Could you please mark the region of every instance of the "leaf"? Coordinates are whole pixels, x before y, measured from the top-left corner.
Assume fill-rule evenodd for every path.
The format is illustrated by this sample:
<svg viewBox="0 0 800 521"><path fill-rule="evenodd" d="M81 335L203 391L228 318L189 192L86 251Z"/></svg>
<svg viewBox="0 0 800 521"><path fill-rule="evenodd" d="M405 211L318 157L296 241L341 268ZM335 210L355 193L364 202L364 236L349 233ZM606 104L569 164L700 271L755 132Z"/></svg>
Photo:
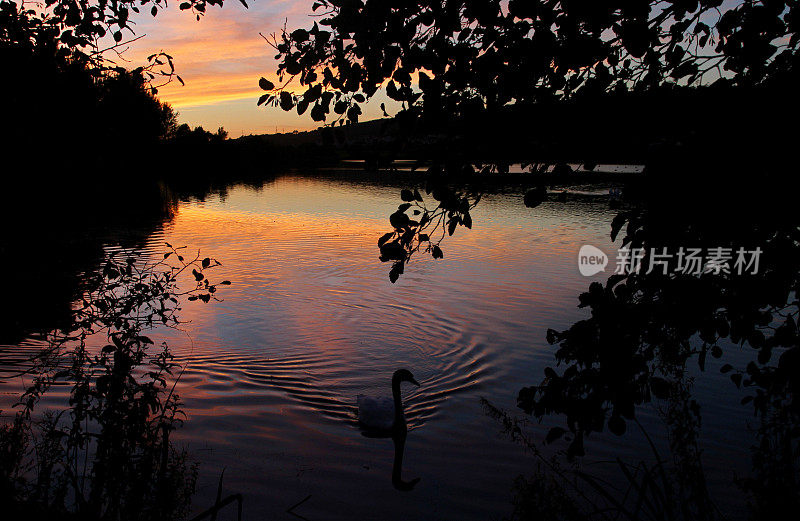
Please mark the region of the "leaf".
<svg viewBox="0 0 800 521"><path fill-rule="evenodd" d="M272 90L275 88L274 84L270 81L263 77L259 79L259 87L263 90L267 91Z"/></svg>
<svg viewBox="0 0 800 521"><path fill-rule="evenodd" d="M306 42L309 38L309 32L304 29L297 29L291 33L291 37L293 41L300 42Z"/></svg>
<svg viewBox="0 0 800 521"><path fill-rule="evenodd" d="M280 94L280 107L285 111L289 111L293 108L294 104L292 94L286 91L282 91Z"/></svg>
<svg viewBox="0 0 800 521"><path fill-rule="evenodd" d="M379 246L381 254L380 261L385 262L391 260L403 260L406 256L406 252L402 245L397 241L392 241Z"/></svg>
<svg viewBox="0 0 800 521"><path fill-rule="evenodd" d="M297 111L298 115L303 115L307 109L309 105L309 104L308 100L303 99L297 103Z"/></svg>
<svg viewBox="0 0 800 521"><path fill-rule="evenodd" d="M381 246L394 236L394 232L389 232L380 237L378 241L378 246L380 247Z"/></svg>
<svg viewBox="0 0 800 521"><path fill-rule="evenodd" d="M403 189L401 192L401 199L404 201L414 201L415 197L412 191L408 189Z"/></svg>
<svg viewBox="0 0 800 521"><path fill-rule="evenodd" d="M406 214L401 211L399 211L390 215L390 223L395 229L399 229L403 228L407 226L410 219Z"/></svg>
<svg viewBox="0 0 800 521"><path fill-rule="evenodd" d="M401 260L401 262L396 262L391 268L389 276L391 283L395 283L398 279L400 274L404 273L404 264Z"/></svg>
<svg viewBox="0 0 800 521"><path fill-rule="evenodd" d="M439 259L443 258L443 253L439 246L435 245L432 249L432 255L434 259Z"/></svg>
<svg viewBox="0 0 800 521"><path fill-rule="evenodd" d="M449 221L448 226L448 233L451 237L452 236L458 224L458 219L454 218Z"/></svg>
<svg viewBox="0 0 800 521"><path fill-rule="evenodd" d="M201 263L203 268L208 268L211 262L211 259L207 257L208 258L204 258Z"/></svg>
<svg viewBox="0 0 800 521"><path fill-rule="evenodd" d="M313 121L318 122L324 121L326 116L325 115L325 111L321 104L316 103L312 109L310 114Z"/></svg>
<svg viewBox="0 0 800 521"><path fill-rule="evenodd" d="M241 3L244 7L249 9L249 7L247 3L246 4L246 0L240 0Z"/></svg>

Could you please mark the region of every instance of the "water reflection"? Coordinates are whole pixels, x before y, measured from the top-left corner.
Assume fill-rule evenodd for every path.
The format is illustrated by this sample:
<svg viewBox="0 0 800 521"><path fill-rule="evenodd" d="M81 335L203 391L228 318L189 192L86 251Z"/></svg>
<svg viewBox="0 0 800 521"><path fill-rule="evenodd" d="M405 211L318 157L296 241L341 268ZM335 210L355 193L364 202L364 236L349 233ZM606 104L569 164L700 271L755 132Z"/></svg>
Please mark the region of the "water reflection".
<svg viewBox="0 0 800 521"><path fill-rule="evenodd" d="M378 261L375 240L384 232L401 187L358 175L353 178L285 176L255 187L241 186L195 198L172 189L173 214L144 241L143 253L158 256L164 243L188 244L214 254L222 263L218 276L235 282L214 307L185 306L186 332L158 331L158 338L168 339L178 361L186 366L178 390L185 400L189 421L175 436L201 458L196 504L199 509L213 504L221 468L226 468L226 489L244 494L248 517L279 517L300 498L314 494L301 508L309 519L330 518L332 511L348 512L348 517L423 518L437 512L467 520L494 515L510 501L509 478L524 471L527 465L513 445L497 439L495 425L483 415L478 397L485 396L506 409L514 406L515 393L551 360L544 341L547 326L564 328L586 314L574 307L574 298L586 285L575 267L575 254L585 241L607 249L610 212L604 199L588 193L528 210L522 203L524 190L514 188L485 195L475 210L473 230L450 237L445 260L418 259L395 286L386 279L386 269ZM376 393L385 387L385 375L399 366L411 367L425 387L405 400L409 437L393 439L395 456L391 462L384 444L362 437L353 418L354 395ZM402 479L402 463L423 480L411 496L399 495L386 476L402 487L415 481ZM644 447L635 439L623 450L634 453Z"/></svg>
<svg viewBox="0 0 800 521"><path fill-rule="evenodd" d="M5 318L0 324L0 344L16 344L33 333L42 333L70 323L70 305L76 298L82 283L83 274L92 272L101 262L107 248L143 249L148 239L174 217L176 203L171 192L162 183L142 181L134 186L119 187L112 181L104 183L102 191L90 183L73 182L71 178L69 183L54 181L51 185L10 187L0 207L0 221L4 223L0 243L0 271L16 275L6 279L6 291L15 298L0 300L0 313Z"/></svg>
<svg viewBox="0 0 800 521"><path fill-rule="evenodd" d="M421 478L418 477L408 481L402 479L402 465L405 448L406 439L408 433L406 427L392 436L394 447L394 456L392 470L392 484L397 490L404 491L412 491Z"/></svg>

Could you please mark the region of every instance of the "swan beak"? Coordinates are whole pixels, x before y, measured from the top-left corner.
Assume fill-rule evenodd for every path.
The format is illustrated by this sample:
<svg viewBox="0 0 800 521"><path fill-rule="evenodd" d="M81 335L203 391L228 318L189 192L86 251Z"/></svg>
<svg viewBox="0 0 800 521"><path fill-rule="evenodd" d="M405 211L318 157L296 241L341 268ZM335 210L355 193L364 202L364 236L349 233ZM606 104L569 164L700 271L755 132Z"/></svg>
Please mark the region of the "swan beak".
<svg viewBox="0 0 800 521"><path fill-rule="evenodd" d="M409 382L419 387L420 387L420 385L414 378L410 378Z"/></svg>

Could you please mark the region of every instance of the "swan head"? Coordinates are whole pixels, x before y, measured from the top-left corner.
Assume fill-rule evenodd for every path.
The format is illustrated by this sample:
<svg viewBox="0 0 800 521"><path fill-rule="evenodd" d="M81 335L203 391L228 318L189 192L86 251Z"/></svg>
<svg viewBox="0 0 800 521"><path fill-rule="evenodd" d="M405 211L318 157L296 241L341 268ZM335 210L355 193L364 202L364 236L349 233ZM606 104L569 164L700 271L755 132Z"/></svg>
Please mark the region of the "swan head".
<svg viewBox="0 0 800 521"><path fill-rule="evenodd" d="M405 381L413 384L419 387L420 385L415 379L412 373L406 369L400 369L394 372L392 379L393 385L395 382L398 384Z"/></svg>

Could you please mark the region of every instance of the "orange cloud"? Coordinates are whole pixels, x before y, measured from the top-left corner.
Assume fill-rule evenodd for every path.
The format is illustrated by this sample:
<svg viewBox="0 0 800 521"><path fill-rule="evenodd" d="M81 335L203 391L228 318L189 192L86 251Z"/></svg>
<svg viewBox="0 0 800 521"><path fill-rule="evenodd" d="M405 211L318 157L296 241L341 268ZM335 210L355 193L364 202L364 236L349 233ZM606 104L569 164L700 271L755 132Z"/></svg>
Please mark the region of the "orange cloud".
<svg viewBox="0 0 800 521"><path fill-rule="evenodd" d="M311 3L273 0L253 3L247 11L237 2L228 1L222 9L212 8L198 22L188 13L173 9L162 11L154 18L147 14L139 15L135 29L138 35L147 34L144 38L136 42L125 56L132 64L141 64L152 52L164 51L173 57L177 72L185 82L185 87L176 81L159 89L159 97L177 108L189 106L209 105L232 100L251 99L255 100L260 94L257 82L262 75L274 81L276 65L273 51L258 33L268 34L280 30L288 17L291 25L307 25L305 13L310 11Z"/></svg>

